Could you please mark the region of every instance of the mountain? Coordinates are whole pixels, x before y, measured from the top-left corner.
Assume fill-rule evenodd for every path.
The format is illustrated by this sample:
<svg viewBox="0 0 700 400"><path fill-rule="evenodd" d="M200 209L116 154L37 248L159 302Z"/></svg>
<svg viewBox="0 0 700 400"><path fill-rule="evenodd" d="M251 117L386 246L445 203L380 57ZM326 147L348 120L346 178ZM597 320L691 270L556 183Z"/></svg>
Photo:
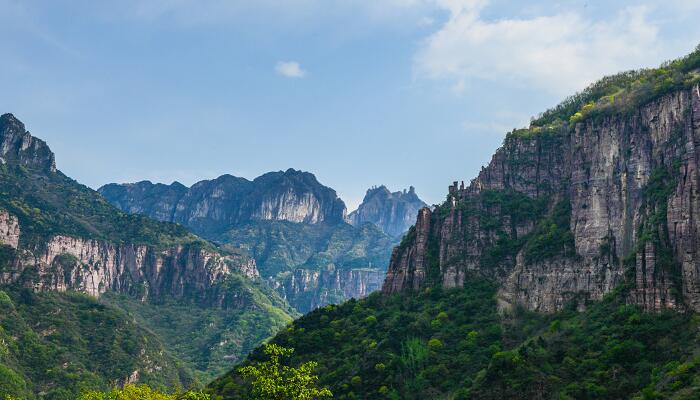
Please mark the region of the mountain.
<svg viewBox="0 0 700 400"><path fill-rule="evenodd" d="M0 115L0 285L6 304L15 310L2 319L1 331L9 337L0 353L0 366L3 372L13 376L28 393L47 393L46 398L72 398L81 387L101 387L118 382L132 381L185 386L224 370L249 350L287 323L291 318L289 306L260 280L254 260L244 254L222 249L190 233L183 226L155 221L143 216L126 214L113 207L98 193L72 180L56 169L54 156L46 143L32 136L12 114ZM177 336L168 334L167 323L156 318L175 308L188 309L188 316L201 322L213 319L242 324L212 323L200 334L202 341L175 348ZM115 347L106 349L107 353L93 352L89 344L104 346L92 336L106 327L117 329L105 337ZM125 360L118 368L106 368L110 354L117 355ZM197 350L201 355L197 363L188 358L195 345L202 345ZM139 302L140 309L128 309L129 301ZM70 292L79 292L90 296L79 297ZM48 372L38 374L35 369Z"/></svg>
<svg viewBox="0 0 700 400"><path fill-rule="evenodd" d="M345 204L337 196L334 190L320 184L313 174L292 169L267 173L251 181L229 175L223 175L213 180L200 181L188 188L177 182L170 185L156 184L146 181L130 184L109 184L97 189L105 198L123 211L134 214L142 214L158 220L179 223L203 235L212 236L220 235L231 227L254 221L285 221L310 224L342 221L346 215Z"/></svg>
<svg viewBox="0 0 700 400"><path fill-rule="evenodd" d="M571 399L684 399L700 397L700 337L697 333L700 296L698 229L698 167L700 135L700 47L694 53L658 68L618 74L605 78L534 119L528 128L511 131L491 161L468 186L450 184L445 202L434 209L421 208L415 224L394 250L382 291L362 300L321 308L301 318L270 341L294 349L291 365L315 359L321 384L329 386L335 398ZM210 392L233 399L245 397L250 387L233 371L211 384ZM263 358L260 348L249 355L246 364Z"/></svg>
<svg viewBox="0 0 700 400"><path fill-rule="evenodd" d="M368 190L359 208L348 215L348 220L352 225L357 226L366 223L370 223L374 224L387 234L393 237L398 237L404 234L413 224L420 209L428 206L417 195L413 186L407 190L391 192L383 185Z"/></svg>
<svg viewBox="0 0 700 400"><path fill-rule="evenodd" d="M178 183L168 185L151 183L146 181L132 184L109 184L98 189L104 198L124 212L139 214L163 221L179 223L208 239L245 252L254 258L261 275L292 305L301 313L332 302L339 302L352 297L359 298L380 289L392 247L397 241L373 225L355 227L345 222L346 207L334 190L319 183L313 174L292 169L267 173L251 181L226 174L213 180L203 180L188 188Z"/></svg>
<svg viewBox="0 0 700 400"><path fill-rule="evenodd" d="M700 255L695 208L700 206L694 195L699 177L696 164L700 151L697 145L700 123L700 96L696 63L699 53L660 69L622 74L605 79L537 119L528 128L511 132L490 162L466 188L450 186L447 201L435 210L422 209L408 238L394 252L384 287L385 293L432 286L461 287L470 271L476 271L499 282L499 298L504 307L522 306L530 310L552 312L575 300L583 308L588 300L598 300L624 282L627 273L634 275L634 287L629 294L629 302L650 311L667 308L700 311Z"/></svg>

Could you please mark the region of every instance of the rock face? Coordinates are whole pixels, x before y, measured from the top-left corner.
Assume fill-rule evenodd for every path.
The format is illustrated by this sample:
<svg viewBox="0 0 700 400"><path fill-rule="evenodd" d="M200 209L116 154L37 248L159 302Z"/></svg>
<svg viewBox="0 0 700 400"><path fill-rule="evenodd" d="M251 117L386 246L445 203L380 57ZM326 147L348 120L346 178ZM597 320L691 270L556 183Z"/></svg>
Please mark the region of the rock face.
<svg viewBox="0 0 700 400"><path fill-rule="evenodd" d="M30 133L26 131L23 124L10 113L0 116L0 164L17 164L30 168L48 172L52 172L56 171L55 160L54 155L43 140L33 137Z"/></svg>
<svg viewBox="0 0 700 400"><path fill-rule="evenodd" d="M17 218L11 215L5 210L0 210L0 243L7 245L15 249L17 249L19 245L19 240L20 232L19 223Z"/></svg>
<svg viewBox="0 0 700 400"><path fill-rule="evenodd" d="M253 260L240 256L224 256L196 245L182 245L159 250L151 246L139 245L117 245L103 241L62 236L56 236L34 249L18 249L17 256L10 265L0 272L0 284L14 283L18 282L40 291L78 291L98 297L109 290L145 299L150 298L157 299L166 296L194 299L207 304L224 302L214 288L234 271L252 278L259 277ZM13 245L11 241L0 238L3 244Z"/></svg>
<svg viewBox="0 0 700 400"><path fill-rule="evenodd" d="M271 172L263 175L252 181L229 175L223 175L213 180L200 181L189 188L177 182L170 185L156 184L146 181L130 184L108 184L97 190L110 202L125 212L145 215L158 220L179 223L192 229L199 234L210 236L222 232L231 227L254 221L267 220L306 223L334 222L343 221L346 216L345 204L337 196L334 190L320 184L312 173L288 169L287 171Z"/></svg>
<svg viewBox="0 0 700 400"><path fill-rule="evenodd" d="M281 283L275 280L269 281L290 304L295 304L298 311L305 313L322 306L333 303L338 304L345 300L352 298L358 299L365 297L371 293L380 289L385 275L383 271L371 269L361 269L339 270L331 269L319 271L314 271L306 269L297 269L288 275Z"/></svg>
<svg viewBox="0 0 700 400"><path fill-rule="evenodd" d="M348 215L348 221L353 225L358 226L364 223L373 223L389 235L393 237L399 236L406 232L415 221L419 209L428 206L417 195L413 186L406 190L391 193L384 185L369 189L358 209Z"/></svg>
<svg viewBox="0 0 700 400"><path fill-rule="evenodd" d="M623 282L627 273L632 275L629 301L651 311L666 308L688 308L700 312L700 212L698 163L700 158L700 90L696 84L692 88L671 92L630 112L592 118L548 130L511 133L489 163L467 187L454 183L449 189L449 200L435 210L421 209L415 226L401 245L394 250L383 291L390 292L440 285L447 287L461 286L470 274L485 274L501 282L500 298L503 306L521 304L531 310L554 311L573 300L583 307L588 299L599 299Z"/></svg>

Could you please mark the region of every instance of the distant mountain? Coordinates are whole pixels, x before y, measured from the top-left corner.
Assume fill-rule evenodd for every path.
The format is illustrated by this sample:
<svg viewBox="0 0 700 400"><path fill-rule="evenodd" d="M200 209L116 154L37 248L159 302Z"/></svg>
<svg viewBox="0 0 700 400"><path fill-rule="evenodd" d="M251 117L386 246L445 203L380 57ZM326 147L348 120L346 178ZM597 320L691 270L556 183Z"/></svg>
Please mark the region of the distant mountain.
<svg viewBox="0 0 700 400"><path fill-rule="evenodd" d="M181 226L119 211L96 192L74 181L56 169L55 157L45 142L32 136L12 114L3 114L0 118L0 304L0 381L10 378L17 386L17 397L32 398L40 391L45 398L74 398L78 391L87 387L103 387L120 382L144 382L167 386L192 384L197 377L206 379L227 368L237 359L288 322L293 311L277 294L260 280L255 261L245 254L221 248L194 235ZM173 319L161 320L160 315L187 315L186 327L199 330L197 341L181 341L183 333L170 330ZM105 342L95 341L95 334L104 335ZM88 296L78 296L69 292L79 292Z"/></svg>
<svg viewBox="0 0 700 400"><path fill-rule="evenodd" d="M345 222L347 209L334 190L321 184L312 173L289 169L285 171L271 172L252 180L226 175L196 183L189 188L177 182L170 185L156 184L146 181L130 184L108 184L97 190L112 204L126 212L145 215L163 221L179 223L208 239L242 250L254 258L260 272L296 310L303 312L331 302L338 302L351 297L362 297L380 288L393 245L398 241L385 234L375 225L355 227Z"/></svg>
<svg viewBox="0 0 700 400"><path fill-rule="evenodd" d="M320 184L312 173L289 169L285 171L269 172L251 181L226 174L212 180L203 180L189 188L177 182L170 185L156 184L146 181L130 184L109 184L97 189L105 198L123 211L136 214L142 214L162 221L175 222L188 227L201 234L212 235L220 234L234 226L255 221L286 221L300 223L340 222L346 217L346 207L342 200L338 198L334 190Z"/></svg>
<svg viewBox="0 0 700 400"><path fill-rule="evenodd" d="M352 225L357 226L368 222L376 225L384 232L392 237L396 237L405 233L413 224L420 209L427 206L417 195L413 186L406 190L394 192L390 192L384 185L368 189L363 201L357 209L348 215L348 220Z"/></svg>

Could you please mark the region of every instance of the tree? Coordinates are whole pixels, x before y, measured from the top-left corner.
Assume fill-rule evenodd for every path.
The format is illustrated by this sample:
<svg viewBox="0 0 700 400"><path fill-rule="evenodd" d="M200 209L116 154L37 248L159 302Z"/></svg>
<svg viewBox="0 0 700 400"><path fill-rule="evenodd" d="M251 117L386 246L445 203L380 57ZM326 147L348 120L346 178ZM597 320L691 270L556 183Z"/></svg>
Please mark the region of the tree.
<svg viewBox="0 0 700 400"><path fill-rule="evenodd" d="M107 392L90 391L83 393L77 400L210 400L210 396L201 392L189 391L183 393L167 394L154 390L146 385L135 385L127 384L121 389L115 388Z"/></svg>
<svg viewBox="0 0 700 400"><path fill-rule="evenodd" d="M312 361L306 362L295 368L280 364L280 359L290 357L294 350L274 344L264 346L263 352L269 356L269 360L240 368L239 373L245 379L251 381L253 396L253 400L312 400L332 397L332 394L328 388L320 388L316 387L318 376L312 374L318 363Z"/></svg>

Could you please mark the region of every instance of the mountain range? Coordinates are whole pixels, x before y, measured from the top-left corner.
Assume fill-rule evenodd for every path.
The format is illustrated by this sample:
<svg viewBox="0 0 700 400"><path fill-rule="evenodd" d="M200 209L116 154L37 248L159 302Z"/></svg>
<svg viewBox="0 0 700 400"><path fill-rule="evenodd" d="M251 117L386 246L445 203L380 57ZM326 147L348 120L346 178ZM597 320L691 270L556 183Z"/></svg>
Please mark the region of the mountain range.
<svg viewBox="0 0 700 400"><path fill-rule="evenodd" d="M309 172L289 169L285 171L269 172L252 180L226 175L210 180L204 180L187 187L177 182L167 185L145 181L129 184L108 184L98 189L105 199L123 211L185 226L203 237L245 253L254 258L262 276L293 306L302 313L329 303L338 303L353 297L359 298L380 289L392 249L424 204L412 188L407 192L391 193L383 186L368 191L364 201L356 211L347 216L346 206L333 189L323 185Z"/></svg>
<svg viewBox="0 0 700 400"><path fill-rule="evenodd" d="M164 387L187 386L208 380L227 368L296 315L295 311L260 279L255 260L244 254L222 248L196 236L177 224L158 222L143 216L124 213L112 206L98 193L74 181L56 169L55 157L45 142L32 136L12 114L0 115L0 300L4 311L0 315L0 395L11 394L24 398L73 399L80 390L127 382L140 382Z"/></svg>
<svg viewBox="0 0 700 400"><path fill-rule="evenodd" d="M288 364L317 360L320 382L339 399L685 399L700 398L700 342L698 313L700 309L699 161L700 157L700 48L689 55L654 69L625 72L605 78L533 119L529 127L509 132L487 166L468 184L449 184L446 201L432 209L422 208L409 231L394 250L381 293L307 313L270 342L295 349ZM223 399L243 399L250 389L234 370L211 384L210 392ZM243 365L263 360L265 355L257 348Z"/></svg>

